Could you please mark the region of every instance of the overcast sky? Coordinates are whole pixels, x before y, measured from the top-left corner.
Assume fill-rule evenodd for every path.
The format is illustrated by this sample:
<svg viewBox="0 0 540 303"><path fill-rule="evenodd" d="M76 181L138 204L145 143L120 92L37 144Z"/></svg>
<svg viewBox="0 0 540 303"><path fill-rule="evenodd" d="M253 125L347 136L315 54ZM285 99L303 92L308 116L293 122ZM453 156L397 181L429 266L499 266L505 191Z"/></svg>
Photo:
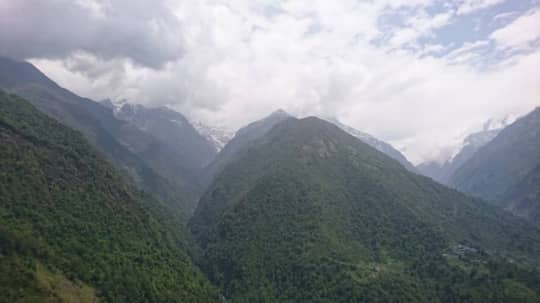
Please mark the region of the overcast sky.
<svg viewBox="0 0 540 303"><path fill-rule="evenodd" d="M338 118L343 122L391 143L402 151L414 162L445 158L466 134L478 130L490 118L502 119L510 114L521 115L540 105L540 0L534 0L232 0L146 1L132 0L0 0L0 55L29 60L61 85L79 94L98 100L108 98L155 106L166 105L179 110L192 119L234 129L280 108L300 116L315 114Z"/></svg>

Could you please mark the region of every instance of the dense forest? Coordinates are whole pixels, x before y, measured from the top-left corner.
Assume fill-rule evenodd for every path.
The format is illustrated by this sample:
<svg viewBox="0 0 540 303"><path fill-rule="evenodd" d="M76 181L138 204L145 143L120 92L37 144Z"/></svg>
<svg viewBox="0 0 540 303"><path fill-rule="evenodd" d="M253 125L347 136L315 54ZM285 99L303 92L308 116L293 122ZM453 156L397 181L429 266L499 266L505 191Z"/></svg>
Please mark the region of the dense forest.
<svg viewBox="0 0 540 303"><path fill-rule="evenodd" d="M444 187L427 178L410 173L396 161L389 158L330 124L315 118L300 120L290 119L278 125L255 143L245 148L237 159L224 168L202 198L190 226L205 255L199 262L212 281L223 289L225 297L232 302L537 302L540 298L540 275L534 268L538 265L540 252L540 232L503 211Z"/></svg>
<svg viewBox="0 0 540 303"><path fill-rule="evenodd" d="M148 195L136 189L87 143L81 134L64 126L36 110L32 105L18 97L0 91L0 199L0 302L93 302L97 299L106 302L212 302L218 300L218 293L191 262L190 256L193 252L188 233L183 230L183 221L166 205L155 201Z"/></svg>

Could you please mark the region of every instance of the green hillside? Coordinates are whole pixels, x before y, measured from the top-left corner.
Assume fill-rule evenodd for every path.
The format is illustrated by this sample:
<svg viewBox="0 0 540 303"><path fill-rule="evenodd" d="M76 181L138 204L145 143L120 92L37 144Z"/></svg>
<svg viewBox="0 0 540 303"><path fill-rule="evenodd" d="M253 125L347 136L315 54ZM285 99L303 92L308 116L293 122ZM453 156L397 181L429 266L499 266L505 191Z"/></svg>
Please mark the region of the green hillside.
<svg viewBox="0 0 540 303"><path fill-rule="evenodd" d="M0 200L0 302L93 302L96 297L105 302L216 302L216 292L190 261L190 248L188 235L182 231L182 224L169 208L134 190L85 140L80 133L69 129L38 111L26 101L0 91Z"/></svg>
<svg viewBox="0 0 540 303"><path fill-rule="evenodd" d="M268 116L260 120L251 123L238 130L233 137L217 155L213 161L207 166L201 178L201 182L205 185L205 187L209 186L214 177L229 163L233 161L239 151L250 146L255 141L263 136L273 128L277 124L286 119L293 118L283 110L277 110Z"/></svg>
<svg viewBox="0 0 540 303"><path fill-rule="evenodd" d="M540 251L540 233L525 222L513 217L502 211L442 186L427 178L410 173L398 163L327 122L314 118L300 120L290 119L277 125L266 135L241 151L218 175L201 200L189 227L205 253L200 262L203 269L231 302L537 302L540 298L540 275L529 269L538 266Z"/></svg>

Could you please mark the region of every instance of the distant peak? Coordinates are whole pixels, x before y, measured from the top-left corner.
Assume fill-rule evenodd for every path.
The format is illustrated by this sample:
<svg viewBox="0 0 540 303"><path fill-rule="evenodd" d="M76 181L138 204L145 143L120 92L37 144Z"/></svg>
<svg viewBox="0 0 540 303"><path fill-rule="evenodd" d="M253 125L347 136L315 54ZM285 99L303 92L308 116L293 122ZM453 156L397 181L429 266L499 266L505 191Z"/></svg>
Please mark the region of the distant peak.
<svg viewBox="0 0 540 303"><path fill-rule="evenodd" d="M269 116L274 117L287 117L292 116L286 112L286 111L282 109L279 109L275 111Z"/></svg>

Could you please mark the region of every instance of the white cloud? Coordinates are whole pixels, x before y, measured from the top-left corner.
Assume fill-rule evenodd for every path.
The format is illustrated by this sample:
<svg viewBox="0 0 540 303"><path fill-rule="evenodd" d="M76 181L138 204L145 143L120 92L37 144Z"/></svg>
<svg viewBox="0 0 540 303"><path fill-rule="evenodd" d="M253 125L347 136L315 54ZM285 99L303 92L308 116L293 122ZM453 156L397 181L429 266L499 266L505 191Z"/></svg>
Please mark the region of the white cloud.
<svg viewBox="0 0 540 303"><path fill-rule="evenodd" d="M457 14L469 14L479 10L485 9L492 6L499 4L506 1L507 0L461 0L459 5L457 9Z"/></svg>
<svg viewBox="0 0 540 303"><path fill-rule="evenodd" d="M449 63L454 64L460 64L469 62L470 63L476 59L482 59L482 51L486 50L490 45L490 41L486 40L478 40L480 41L469 42L465 42L462 46L451 51L443 57L448 60Z"/></svg>
<svg viewBox="0 0 540 303"><path fill-rule="evenodd" d="M479 70L469 64L466 56L473 56L486 49L489 42L482 40L463 45L446 56L432 56L448 49L448 43L419 44L418 37L429 37L441 28L455 21L455 6L435 14L426 9L433 1L355 1L300 0L284 1L215 0L211 1L185 1L177 4L174 12L183 42L182 56L167 62L159 70L142 66L125 57L104 57L90 50L75 52L60 59L37 59L32 61L61 84L81 94L99 99L109 97L154 105L171 105L197 120L234 128L266 115L279 107L299 115L319 114L338 117L345 122L401 147L414 162L436 158L454 145L458 136L491 118L511 113L521 114L540 104L540 91L536 88L540 82L540 51L532 51L485 70ZM403 32L380 27L381 17L396 10L404 16ZM395 46L416 43L413 47ZM395 45L389 45L389 38L394 40Z"/></svg>
<svg viewBox="0 0 540 303"><path fill-rule="evenodd" d="M513 11L509 11L511 12L506 12L495 15L493 18L494 21L504 21L515 16L516 15L520 13Z"/></svg>
<svg viewBox="0 0 540 303"><path fill-rule="evenodd" d="M432 34L434 30L438 29L450 23L454 15L453 11L444 12L432 16L423 9L417 11L417 13L406 16L403 26L399 26L393 33L389 41L390 44L395 47L400 47L406 45L411 45L415 46L418 39Z"/></svg>
<svg viewBox="0 0 540 303"><path fill-rule="evenodd" d="M492 33L490 38L494 39L499 47L507 49L512 48L523 49L527 49L531 47L531 43L540 39L540 9L530 11L524 15L518 18L506 26Z"/></svg>

